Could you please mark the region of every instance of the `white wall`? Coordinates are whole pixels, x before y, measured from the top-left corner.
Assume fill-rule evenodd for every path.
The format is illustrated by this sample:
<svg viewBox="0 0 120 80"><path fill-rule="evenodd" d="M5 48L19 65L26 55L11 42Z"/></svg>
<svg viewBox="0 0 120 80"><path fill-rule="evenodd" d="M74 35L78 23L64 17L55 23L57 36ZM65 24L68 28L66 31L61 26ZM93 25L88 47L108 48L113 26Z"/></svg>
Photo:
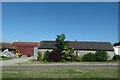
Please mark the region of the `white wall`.
<svg viewBox="0 0 120 80"><path fill-rule="evenodd" d="M48 51L46 50L51 51L53 50L51 49L38 49L38 51L42 52L42 59L44 56L45 51Z"/></svg>
<svg viewBox="0 0 120 80"><path fill-rule="evenodd" d="M97 51L92 51L82 50L78 50L78 55L82 57L84 55L90 52L95 53Z"/></svg>
<svg viewBox="0 0 120 80"><path fill-rule="evenodd" d="M114 51L107 51L109 58L110 59L112 59L114 57L115 53Z"/></svg>
<svg viewBox="0 0 120 80"><path fill-rule="evenodd" d="M78 55L82 57L84 55L90 52L95 54L96 51L89 51L85 50L87 51L83 50L79 50L78 53ZM109 58L110 59L112 59L115 54L114 51L107 51Z"/></svg>
<svg viewBox="0 0 120 80"><path fill-rule="evenodd" d="M120 46L115 46L117 47L113 47L116 55L120 55Z"/></svg>
<svg viewBox="0 0 120 80"><path fill-rule="evenodd" d="M97 51L92 51L82 50L78 50L78 56L82 56L81 57L86 54L90 52L95 53ZM112 59L115 54L114 51L107 51L109 58L110 59ZM40 49L38 50L42 52L42 57L44 54L44 52L48 50L48 51L52 51L52 49ZM74 51L74 52L76 56L76 51Z"/></svg>

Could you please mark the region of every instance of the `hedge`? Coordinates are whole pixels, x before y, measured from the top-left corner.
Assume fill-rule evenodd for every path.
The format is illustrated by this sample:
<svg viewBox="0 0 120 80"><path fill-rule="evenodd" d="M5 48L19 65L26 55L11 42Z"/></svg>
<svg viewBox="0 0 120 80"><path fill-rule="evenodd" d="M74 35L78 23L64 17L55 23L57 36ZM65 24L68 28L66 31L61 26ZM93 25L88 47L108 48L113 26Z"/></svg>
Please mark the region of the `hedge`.
<svg viewBox="0 0 120 80"><path fill-rule="evenodd" d="M95 60L95 55L93 53L89 52L90 53L86 54L82 57L82 61L90 61L94 62Z"/></svg>

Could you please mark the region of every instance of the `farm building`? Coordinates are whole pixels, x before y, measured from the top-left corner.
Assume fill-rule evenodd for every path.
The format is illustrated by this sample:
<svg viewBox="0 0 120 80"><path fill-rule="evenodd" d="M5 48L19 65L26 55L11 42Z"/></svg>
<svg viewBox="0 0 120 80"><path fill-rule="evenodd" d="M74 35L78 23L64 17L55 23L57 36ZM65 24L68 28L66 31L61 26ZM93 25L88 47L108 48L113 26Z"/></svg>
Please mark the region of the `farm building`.
<svg viewBox="0 0 120 80"><path fill-rule="evenodd" d="M115 46L113 47L116 55L120 55L120 44L119 46Z"/></svg>
<svg viewBox="0 0 120 80"><path fill-rule="evenodd" d="M29 56L34 55L34 53L35 47L37 50L37 47L39 43L37 42L13 42L12 44L16 50L19 50L21 54L22 53L24 55L31 55Z"/></svg>
<svg viewBox="0 0 120 80"><path fill-rule="evenodd" d="M6 49L8 49L10 51L15 51L15 49L14 49L12 44L11 43L1 42L0 43L0 50L1 52L5 50Z"/></svg>
<svg viewBox="0 0 120 80"><path fill-rule="evenodd" d="M1 42L0 45L0 57L4 56L5 57L11 57L9 58L18 57L16 55L16 51L13 47L11 43Z"/></svg>
<svg viewBox="0 0 120 80"><path fill-rule="evenodd" d="M84 56L82 55L86 54L90 52L94 53L99 50L103 50L107 51L108 55L110 58L110 59L115 55L113 47L111 43L109 42L88 42L74 41L68 41L69 43L69 47L74 48L75 51L73 52L79 56ZM38 50L42 52L44 55L44 52L48 50L48 51L52 51L53 48L55 48L56 42L57 41L41 41L39 45L38 46Z"/></svg>

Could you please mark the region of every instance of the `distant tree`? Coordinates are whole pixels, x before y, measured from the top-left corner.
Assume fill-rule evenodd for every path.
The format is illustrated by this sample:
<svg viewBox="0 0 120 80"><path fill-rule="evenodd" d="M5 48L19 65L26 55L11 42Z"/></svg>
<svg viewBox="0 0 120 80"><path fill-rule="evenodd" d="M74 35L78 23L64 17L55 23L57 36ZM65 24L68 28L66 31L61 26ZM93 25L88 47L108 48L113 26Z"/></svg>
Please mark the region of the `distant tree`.
<svg viewBox="0 0 120 80"><path fill-rule="evenodd" d="M117 46L119 44L115 43L114 42L113 46Z"/></svg>
<svg viewBox="0 0 120 80"><path fill-rule="evenodd" d="M120 45L120 41L118 42L113 44L113 46L119 46Z"/></svg>
<svg viewBox="0 0 120 80"><path fill-rule="evenodd" d="M59 35L57 35L56 42L57 44L55 46L60 49L63 50L65 49L63 48L66 48L68 43L69 42L65 41L65 35L63 34Z"/></svg>
<svg viewBox="0 0 120 80"><path fill-rule="evenodd" d="M74 52L74 49L69 47L68 44L70 43L67 41L65 41L65 37L66 38L64 34L60 34L62 35L57 35L56 42L56 46L55 44L56 48L57 49L53 49L53 51L51 55L52 61L60 61L62 59L69 61L70 61L73 56L72 56ZM56 57L56 58L55 59L55 57Z"/></svg>
<svg viewBox="0 0 120 80"><path fill-rule="evenodd" d="M56 46L55 44L56 48L54 49L53 50L51 54L51 61L55 61L56 62L60 61L62 53L63 53L64 49L67 45L67 42L65 40L65 35L63 35L65 34L57 35L56 42Z"/></svg>

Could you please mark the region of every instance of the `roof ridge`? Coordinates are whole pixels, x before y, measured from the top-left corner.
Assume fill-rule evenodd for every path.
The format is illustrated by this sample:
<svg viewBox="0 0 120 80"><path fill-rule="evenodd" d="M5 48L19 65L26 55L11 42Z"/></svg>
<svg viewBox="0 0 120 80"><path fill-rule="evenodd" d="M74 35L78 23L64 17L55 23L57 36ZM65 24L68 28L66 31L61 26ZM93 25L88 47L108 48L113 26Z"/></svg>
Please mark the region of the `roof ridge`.
<svg viewBox="0 0 120 80"><path fill-rule="evenodd" d="M112 42L107 42L103 41L105 42L95 41L68 41L71 42L87 42L100 43L110 43ZM49 41L54 42L55 42L55 40L43 40L39 42L51 42Z"/></svg>

